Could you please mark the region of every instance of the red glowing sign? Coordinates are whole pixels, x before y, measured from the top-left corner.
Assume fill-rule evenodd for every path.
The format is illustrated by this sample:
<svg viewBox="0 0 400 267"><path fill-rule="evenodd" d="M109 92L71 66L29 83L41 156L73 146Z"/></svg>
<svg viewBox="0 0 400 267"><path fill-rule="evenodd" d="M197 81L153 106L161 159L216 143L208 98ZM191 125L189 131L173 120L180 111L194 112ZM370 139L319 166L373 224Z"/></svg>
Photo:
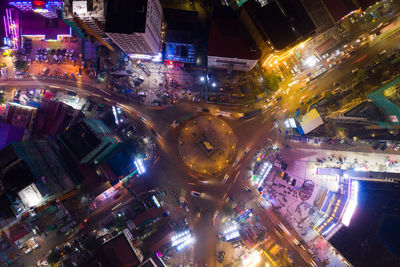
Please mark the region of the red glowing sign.
<svg viewBox="0 0 400 267"><path fill-rule="evenodd" d="M44 8L46 3L44 2L46 1L32 1L32 5L33 9L42 9Z"/></svg>

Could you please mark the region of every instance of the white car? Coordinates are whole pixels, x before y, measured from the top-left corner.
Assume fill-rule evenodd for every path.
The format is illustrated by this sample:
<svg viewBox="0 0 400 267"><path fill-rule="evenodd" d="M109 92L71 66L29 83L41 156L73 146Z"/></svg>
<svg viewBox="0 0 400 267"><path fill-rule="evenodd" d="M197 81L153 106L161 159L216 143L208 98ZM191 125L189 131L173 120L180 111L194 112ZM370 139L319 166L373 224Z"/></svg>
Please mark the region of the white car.
<svg viewBox="0 0 400 267"><path fill-rule="evenodd" d="M359 68L356 68L352 70L352 72L353 74L358 72L359 70Z"/></svg>
<svg viewBox="0 0 400 267"><path fill-rule="evenodd" d="M387 50L383 50L379 52L379 55L382 56L386 54L387 52Z"/></svg>

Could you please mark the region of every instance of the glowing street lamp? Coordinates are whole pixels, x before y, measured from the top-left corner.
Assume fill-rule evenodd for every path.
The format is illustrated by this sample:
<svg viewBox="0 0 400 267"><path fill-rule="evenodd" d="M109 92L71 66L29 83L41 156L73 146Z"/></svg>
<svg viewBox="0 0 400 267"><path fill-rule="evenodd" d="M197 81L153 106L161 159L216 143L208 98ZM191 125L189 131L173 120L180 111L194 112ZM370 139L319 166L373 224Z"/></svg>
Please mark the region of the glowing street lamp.
<svg viewBox="0 0 400 267"><path fill-rule="evenodd" d="M142 159L139 158L135 160L134 163L139 174L140 175L146 172L146 168L145 170Z"/></svg>
<svg viewBox="0 0 400 267"><path fill-rule="evenodd" d="M194 239L191 234L191 230L187 230L183 232L175 235L171 238L172 243L171 245L172 247L176 247L176 250L179 251L186 247L194 242Z"/></svg>
<svg viewBox="0 0 400 267"><path fill-rule="evenodd" d="M226 229L223 233L225 237L225 241L227 242L234 239L238 238L240 235L239 228L238 230L238 225L235 221L234 224Z"/></svg>
<svg viewBox="0 0 400 267"><path fill-rule="evenodd" d="M259 251L255 251L246 257L242 258L242 261L243 267L249 267L256 266L261 260L260 252Z"/></svg>
<svg viewBox="0 0 400 267"><path fill-rule="evenodd" d="M205 77L203 76L201 76L200 79L201 82L204 82L205 81Z"/></svg>
<svg viewBox="0 0 400 267"><path fill-rule="evenodd" d="M212 85L212 87L216 87L216 83L214 82L210 85Z"/></svg>

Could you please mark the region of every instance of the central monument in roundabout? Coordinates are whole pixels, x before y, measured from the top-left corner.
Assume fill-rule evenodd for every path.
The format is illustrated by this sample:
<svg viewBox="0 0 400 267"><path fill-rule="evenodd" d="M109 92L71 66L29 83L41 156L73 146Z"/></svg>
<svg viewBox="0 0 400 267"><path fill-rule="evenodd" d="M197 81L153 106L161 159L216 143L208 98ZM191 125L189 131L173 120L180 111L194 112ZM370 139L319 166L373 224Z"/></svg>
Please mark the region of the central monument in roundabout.
<svg viewBox="0 0 400 267"><path fill-rule="evenodd" d="M233 160L237 149L237 139L230 126L223 120L213 116L199 116L187 122L181 130L178 142L178 150L181 157L185 164L192 170L202 174L215 176L220 174Z"/></svg>

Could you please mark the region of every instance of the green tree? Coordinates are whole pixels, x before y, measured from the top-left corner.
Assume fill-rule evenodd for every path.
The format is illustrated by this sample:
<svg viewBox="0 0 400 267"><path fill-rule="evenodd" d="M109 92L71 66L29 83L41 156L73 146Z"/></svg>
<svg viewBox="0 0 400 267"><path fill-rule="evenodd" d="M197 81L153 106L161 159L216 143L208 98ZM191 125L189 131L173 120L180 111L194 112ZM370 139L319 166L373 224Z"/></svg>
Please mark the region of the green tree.
<svg viewBox="0 0 400 267"><path fill-rule="evenodd" d="M47 258L48 263L53 264L57 263L61 258L61 255L59 250L54 250L50 252Z"/></svg>
<svg viewBox="0 0 400 267"><path fill-rule="evenodd" d="M20 59L17 59L14 64L15 64L16 71L17 70L22 70L22 71L26 70L27 64L27 62Z"/></svg>
<svg viewBox="0 0 400 267"><path fill-rule="evenodd" d="M125 215L124 217L121 213L121 215L118 215L114 217L114 225L118 230L122 230L122 229L126 228L126 220Z"/></svg>
<svg viewBox="0 0 400 267"><path fill-rule="evenodd" d="M6 101L4 97L4 94L2 93L0 93L0 105L4 104Z"/></svg>
<svg viewBox="0 0 400 267"><path fill-rule="evenodd" d="M97 244L97 240L95 235L90 235L82 241L82 244L85 249L91 251L89 250L94 250L92 249L96 248Z"/></svg>
<svg viewBox="0 0 400 267"><path fill-rule="evenodd" d="M361 69L357 72L356 79L358 81L360 81L364 79L368 76L366 71L365 69Z"/></svg>
<svg viewBox="0 0 400 267"><path fill-rule="evenodd" d="M275 91L279 89L280 80L280 76L277 74L270 71L266 71L262 74L264 74L264 82L267 88L271 91Z"/></svg>

